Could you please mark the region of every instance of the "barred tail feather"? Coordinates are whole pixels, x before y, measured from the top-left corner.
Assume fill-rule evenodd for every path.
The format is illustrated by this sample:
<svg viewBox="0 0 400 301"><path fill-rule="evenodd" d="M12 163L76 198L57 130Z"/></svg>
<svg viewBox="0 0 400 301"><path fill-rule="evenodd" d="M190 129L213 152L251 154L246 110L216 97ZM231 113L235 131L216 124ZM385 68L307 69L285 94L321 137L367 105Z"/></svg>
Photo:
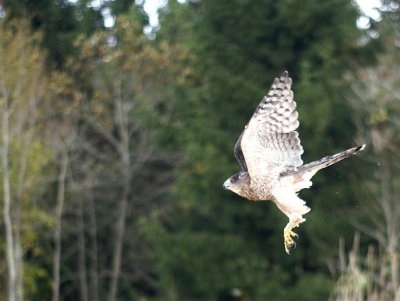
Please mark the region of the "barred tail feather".
<svg viewBox="0 0 400 301"><path fill-rule="evenodd" d="M325 168L338 162L359 152L360 151L364 150L365 146L365 144L363 144L363 145L349 149L333 155L329 156L327 156L317 161L312 162L299 167L297 170L298 172L302 172L310 170L315 170L315 173L316 172L321 169Z"/></svg>
<svg viewBox="0 0 400 301"><path fill-rule="evenodd" d="M361 151L365 148L365 143L363 145L349 149L333 155L325 157L317 161L312 162L301 166L294 170L287 171L281 174L282 177L285 178L293 183L298 183L296 190L297 191L301 189L310 187L311 185L310 179L321 169L325 168L336 163Z"/></svg>

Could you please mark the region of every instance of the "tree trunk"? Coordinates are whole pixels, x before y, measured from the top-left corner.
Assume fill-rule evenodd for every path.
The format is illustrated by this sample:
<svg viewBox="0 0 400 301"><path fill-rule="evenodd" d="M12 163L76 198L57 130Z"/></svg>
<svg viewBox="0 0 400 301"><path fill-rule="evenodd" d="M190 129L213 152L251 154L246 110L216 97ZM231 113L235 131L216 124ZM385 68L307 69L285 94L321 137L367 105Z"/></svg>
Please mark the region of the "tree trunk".
<svg viewBox="0 0 400 301"><path fill-rule="evenodd" d="M54 250L53 259L53 279L54 283L52 297L52 301L59 301L60 274L61 248L62 228L61 224L65 197L65 186L67 170L68 163L69 159L67 151L64 151L62 155L60 169L58 177L58 186L55 215L54 241L55 246Z"/></svg>
<svg viewBox="0 0 400 301"><path fill-rule="evenodd" d="M91 301L99 301L98 288L98 259L97 254L98 256L97 243L97 230L96 213L94 200L92 191L91 190L89 200L89 213L90 231L91 241L92 249L91 247L90 266L90 283Z"/></svg>
<svg viewBox="0 0 400 301"><path fill-rule="evenodd" d="M124 103L120 97L116 97L115 100L115 114L118 126L120 139L117 150L120 155L120 160L122 172L123 185L121 199L119 207L118 218L116 226L116 237L115 246L113 254L113 258L110 291L109 301L115 301L117 293L121 266L121 261L123 244L127 211L131 170L131 166L129 142L129 137L128 112ZM120 89L120 85L117 85L116 91L120 92L116 94L121 96Z"/></svg>
<svg viewBox="0 0 400 301"><path fill-rule="evenodd" d="M16 294L17 300L23 300L24 296L24 283L23 279L24 271L24 264L23 259L24 253L21 236L21 224L24 188L26 171L27 171L28 160L34 135L34 125L36 118L36 98L33 96L30 100L30 108L27 113L28 117L24 118L21 118L23 123L26 122L27 134L23 141L23 150L20 159L18 169L18 176L15 200L15 218L14 222L15 244L15 254L16 276Z"/></svg>
<svg viewBox="0 0 400 301"><path fill-rule="evenodd" d="M119 210L118 218L116 226L116 237L115 246L113 254L113 267L111 277L111 283L109 301L115 301L116 296L118 287L118 282L120 273L122 252L123 243L125 228L126 219L128 203L128 197L130 180L128 174L124 178L123 190Z"/></svg>
<svg viewBox="0 0 400 301"><path fill-rule="evenodd" d="M78 244L79 256L78 263L79 277L81 301L88 301L88 292L87 281L86 262L85 241L84 226L83 209L83 205L81 201L79 204L79 221Z"/></svg>
<svg viewBox="0 0 400 301"><path fill-rule="evenodd" d="M10 189L9 166L9 159L8 155L9 149L9 111L5 107L2 116L2 154L1 152L2 160L3 186L3 197L4 201L3 208L3 215L5 227L6 237L6 253L8 276L8 301L16 301L16 274L14 242L13 228L11 218L11 193Z"/></svg>
<svg viewBox="0 0 400 301"><path fill-rule="evenodd" d="M391 269L392 283L393 296L397 296L398 294L399 287L398 280L398 255L396 251L390 254L391 257L390 260Z"/></svg>
<svg viewBox="0 0 400 301"><path fill-rule="evenodd" d="M15 255L14 259L16 271L16 285L15 289L16 293L16 300L22 301L24 292L23 287L24 283L23 282L24 267L23 262L23 252L21 240L21 232L19 228L17 228L15 234Z"/></svg>

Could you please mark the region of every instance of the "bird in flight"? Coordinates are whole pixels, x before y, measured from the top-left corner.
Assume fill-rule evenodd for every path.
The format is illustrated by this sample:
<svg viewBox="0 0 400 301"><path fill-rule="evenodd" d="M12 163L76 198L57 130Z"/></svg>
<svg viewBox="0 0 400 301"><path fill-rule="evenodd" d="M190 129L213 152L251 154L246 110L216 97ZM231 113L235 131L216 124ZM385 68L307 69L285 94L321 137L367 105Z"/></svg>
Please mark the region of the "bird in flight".
<svg viewBox="0 0 400 301"><path fill-rule="evenodd" d="M311 210L297 194L301 189L308 188L312 185L311 179L318 171L350 156L364 149L366 144L358 146L304 165L301 156L303 152L298 133L295 129L299 127L298 114L291 87L292 81L286 70L280 77L275 79L267 95L263 97L255 112L236 142L234 149L234 154L240 165L242 170L225 181L223 187L243 197L253 201L262 200L272 200L282 212L290 219L284 230L284 242L285 250L288 254L296 245L293 238L298 236L291 230L306 220L303 215Z"/></svg>

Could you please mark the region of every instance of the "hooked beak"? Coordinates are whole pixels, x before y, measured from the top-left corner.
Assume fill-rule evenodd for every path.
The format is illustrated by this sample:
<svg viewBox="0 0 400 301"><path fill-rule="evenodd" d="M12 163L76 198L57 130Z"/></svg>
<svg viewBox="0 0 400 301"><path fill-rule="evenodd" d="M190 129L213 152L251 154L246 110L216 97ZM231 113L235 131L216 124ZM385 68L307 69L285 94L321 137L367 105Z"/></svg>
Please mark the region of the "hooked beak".
<svg viewBox="0 0 400 301"><path fill-rule="evenodd" d="M226 190L228 190L230 186L231 182L230 179L227 179L223 184L223 188Z"/></svg>

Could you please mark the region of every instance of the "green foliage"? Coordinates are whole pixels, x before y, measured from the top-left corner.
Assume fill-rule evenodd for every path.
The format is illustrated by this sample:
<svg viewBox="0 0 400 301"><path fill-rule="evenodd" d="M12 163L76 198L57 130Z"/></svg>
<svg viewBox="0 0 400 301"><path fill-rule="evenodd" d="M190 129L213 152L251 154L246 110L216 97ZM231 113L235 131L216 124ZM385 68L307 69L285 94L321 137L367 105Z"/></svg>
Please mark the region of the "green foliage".
<svg viewBox="0 0 400 301"><path fill-rule="evenodd" d="M49 67L55 67L63 70L68 69L65 65L69 59L74 58L78 55L79 51L75 44L75 40L81 35L87 37L96 32L104 30L104 17L101 10L109 9L111 14L115 15L126 14L132 6L132 1L104 1L98 4L95 2L88 0L69 1L65 0L58 1L50 0L5 0L3 4L6 12L7 18L12 19L28 18L31 22L31 26L32 30L42 32L44 37L41 42L43 47L48 50L47 61ZM148 23L148 19L143 10L139 8L134 9L138 17L142 27Z"/></svg>
<svg viewBox="0 0 400 301"><path fill-rule="evenodd" d="M94 30L102 27L102 18L99 11L95 11L87 6L88 1L79 1L78 6L68 1L55 1L51 0L39 1L32 0L24 1L5 0L4 5L7 16L10 19L29 18L31 22L31 29L42 32L44 36L42 40L42 44L48 51L48 64L55 65L59 68L62 68L66 60L71 54L75 54L76 50L73 46L73 41L80 32L90 33Z"/></svg>
<svg viewBox="0 0 400 301"><path fill-rule="evenodd" d="M25 282L26 296L30 296L31 300L41 300L50 299L50 294L52 285L51 280L51 276L47 268L41 264L36 265L29 265L25 267Z"/></svg>
<svg viewBox="0 0 400 301"><path fill-rule="evenodd" d="M286 278L278 266L272 266L259 254L248 254L239 258L236 253L239 249L245 251L248 247L248 242L238 235L226 235L214 233L207 231L174 231L169 236L157 222L155 218L150 221L146 221L143 226L149 237L151 246L162 243L165 249L156 249L153 259L156 263L156 270L161 276L159 283L165 289L162 300L176 300L180 298L187 300L229 300L239 295L245 298L266 298L270 296L283 297L276 290L279 280ZM268 279L266 271L274 269L275 279Z"/></svg>

